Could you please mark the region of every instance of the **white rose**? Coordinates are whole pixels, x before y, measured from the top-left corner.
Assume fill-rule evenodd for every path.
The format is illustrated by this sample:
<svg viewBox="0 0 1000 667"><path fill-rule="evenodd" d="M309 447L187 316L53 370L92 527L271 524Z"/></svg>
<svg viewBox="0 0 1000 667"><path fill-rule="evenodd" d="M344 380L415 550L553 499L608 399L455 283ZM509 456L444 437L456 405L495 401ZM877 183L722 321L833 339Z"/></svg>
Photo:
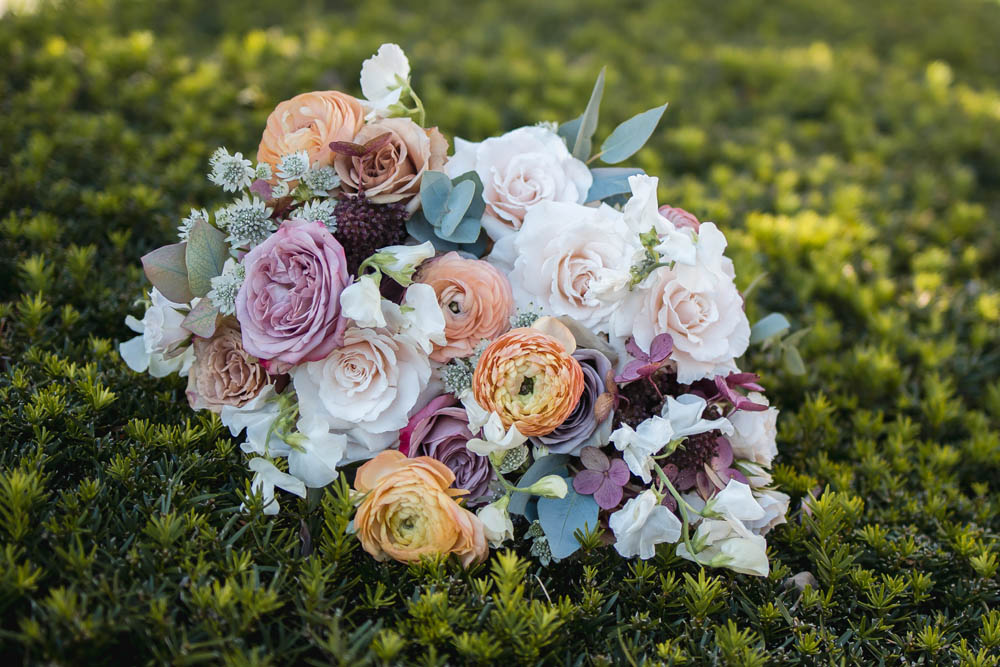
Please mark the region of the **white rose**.
<svg viewBox="0 0 1000 667"><path fill-rule="evenodd" d="M735 458L747 460L765 467L770 467L773 459L777 454L776 442L778 410L770 406L766 411L754 411L738 410L729 417L735 431L729 437ZM767 398L758 392L752 392L746 397L755 404L769 405Z"/></svg>
<svg viewBox="0 0 1000 667"><path fill-rule="evenodd" d="M363 62L361 70L360 82L362 93L368 102L369 112L365 119L371 120L387 114L391 106L398 103L402 92L408 84L410 72L410 66L406 55L398 45L391 43L385 43L380 46L377 53Z"/></svg>
<svg viewBox="0 0 1000 667"><path fill-rule="evenodd" d="M130 369L137 372L148 372L155 377L163 377L177 371L182 377L186 375L194 360L193 350L189 347L181 351L180 346L190 338L191 332L180 326L187 314L177 311L182 308L186 311L190 309L190 305L173 302L166 298L154 287L150 294L151 304L147 309L141 321L130 315L124 320L128 327L140 335L119 345L119 352Z"/></svg>
<svg viewBox="0 0 1000 667"><path fill-rule="evenodd" d="M562 139L548 128L532 126L515 129L499 137L491 138L477 144L459 139L455 139L456 153L445 165L445 172L452 178L469 171L475 170L484 184L483 197L487 207L481 222L490 238L497 240L519 229L528 210L542 201L554 201L584 204L592 182L592 176L585 164L571 155Z"/></svg>
<svg viewBox="0 0 1000 667"><path fill-rule="evenodd" d="M595 208L565 202L543 201L532 207L525 216L520 231L497 242L489 260L508 273L516 303L523 308L535 307L556 316L570 316L586 328L603 333L609 332L611 315L627 294L633 257L641 248L636 235L632 234L619 212L606 205Z"/></svg>
<svg viewBox="0 0 1000 667"><path fill-rule="evenodd" d="M678 381L685 384L738 371L734 360L744 353L749 344L750 326L743 309L743 301L733 281L734 273L731 260L722 256L726 241L713 223L702 223L700 230L696 264L691 266L678 262L672 267L662 267L653 272L634 290L613 317L614 334L621 337L633 336L638 346L646 351L656 334L668 333L673 341L672 359L677 365Z"/></svg>
<svg viewBox="0 0 1000 667"><path fill-rule="evenodd" d="M616 538L615 548L621 556L627 558L638 556L642 559L651 559L655 554L655 545L662 543L675 543L681 536L681 522L669 509L658 503L655 495L652 490L647 490L630 500L619 510L610 515L609 525Z"/></svg>
<svg viewBox="0 0 1000 667"><path fill-rule="evenodd" d="M721 519L704 519L699 524L692 541L699 550L697 555L692 555L683 543L678 545L676 552L678 556L712 567L725 567L739 573L761 576L766 576L770 570L766 552L766 542L764 538L749 531L742 522L728 518Z"/></svg>
<svg viewBox="0 0 1000 667"><path fill-rule="evenodd" d="M344 343L323 360L307 363L294 367L291 372L293 385L297 393L302 418L309 420L315 417L329 425L329 430L347 435L348 443L345 462L369 458L378 452L391 446L398 438L398 431L407 424L410 412L418 405L431 377L431 368L427 357L409 336L392 334L380 329L350 328L345 333Z"/></svg>

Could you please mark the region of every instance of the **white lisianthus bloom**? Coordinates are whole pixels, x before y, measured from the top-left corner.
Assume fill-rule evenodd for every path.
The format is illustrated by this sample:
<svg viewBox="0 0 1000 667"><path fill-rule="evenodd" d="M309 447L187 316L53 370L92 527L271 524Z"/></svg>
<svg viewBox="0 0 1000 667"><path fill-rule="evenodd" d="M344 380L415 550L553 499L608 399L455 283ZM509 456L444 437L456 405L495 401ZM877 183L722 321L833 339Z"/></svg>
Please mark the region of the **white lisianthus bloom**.
<svg viewBox="0 0 1000 667"><path fill-rule="evenodd" d="M661 412L663 417L669 421L673 432L674 439L695 435L714 430L719 430L728 435L733 433L733 427L729 420L721 417L713 420L707 420L703 418L704 411L707 407L707 402L703 397L693 394L686 394L676 397L667 396Z"/></svg>
<svg viewBox="0 0 1000 667"><path fill-rule="evenodd" d="M645 483L650 483L652 479L651 474L653 463L652 457L663 449L674 437L673 430L669 421L657 416L653 416L639 424L636 430L624 423L610 435L610 440L619 451L623 452L623 458L632 473L642 478Z"/></svg>
<svg viewBox="0 0 1000 667"><path fill-rule="evenodd" d="M723 490L719 492L707 502L701 512L704 517L728 517L740 521L749 521L762 519L765 515L765 510L757 501L748 485L731 478Z"/></svg>
<svg viewBox="0 0 1000 667"><path fill-rule="evenodd" d="M361 68L360 83L363 94L368 103L369 112L365 119L370 121L388 114L390 107L398 103L402 93L409 83L410 67L407 56L397 44L385 43L380 46L376 54L364 61Z"/></svg>
<svg viewBox="0 0 1000 667"><path fill-rule="evenodd" d="M301 364L291 369L292 382L299 400L300 414L304 420L318 419L326 423L330 431L347 435L348 445L344 462L366 459L391 446L398 438L398 431L407 424L410 413L420 404L430 379L431 369L427 356L409 336L396 334L380 329L351 327L345 332L343 345L322 360Z"/></svg>
<svg viewBox="0 0 1000 667"><path fill-rule="evenodd" d="M729 439L733 449L734 456L739 459L744 459L769 468L777 452L777 420L779 411L771 406L766 411L754 411L738 410L728 418L735 429ZM761 405L769 405L767 398L759 392L752 392L746 397L752 402Z"/></svg>
<svg viewBox="0 0 1000 667"><path fill-rule="evenodd" d="M255 474L252 481L252 490L261 492L264 504L264 513L268 515L275 515L279 513L280 507L274 493L276 487L303 498L306 496L306 488L302 481L291 475L282 472L267 459L258 457L250 460L248 466Z"/></svg>
<svg viewBox="0 0 1000 667"><path fill-rule="evenodd" d="M229 405L222 406L220 417L221 422L230 429L231 434L235 437L246 429L246 440L240 445L243 452L272 457L286 456L291 448L271 428L280 415L280 406L272 384L267 386L247 404L240 407Z"/></svg>
<svg viewBox="0 0 1000 667"><path fill-rule="evenodd" d="M629 177L631 195L623 209L623 218L635 237L654 229L662 242L656 247L664 263L675 262L691 265L696 263L696 250L694 240L690 232L677 229L674 224L658 212L657 192L658 178L640 174Z"/></svg>
<svg viewBox="0 0 1000 667"><path fill-rule="evenodd" d="M658 502L655 493L651 490L646 490L630 500L619 510L610 515L609 525L616 539L615 548L620 555L626 558L637 556L642 559L651 559L655 554L655 545L662 543L674 543L681 537L681 521L667 508Z"/></svg>
<svg viewBox="0 0 1000 667"><path fill-rule="evenodd" d="M182 376L186 376L194 360L193 348L189 347L180 352L180 346L191 337L191 332L181 326L186 314L177 310L182 308L188 311L192 305L173 302L166 298L154 286L150 294L151 304L147 309L141 321L130 315L124 320L128 327L140 335L120 344L119 351L123 359L130 369L137 372L148 372L154 377L163 377L175 372Z"/></svg>
<svg viewBox="0 0 1000 667"><path fill-rule="evenodd" d="M476 171L484 185L483 198L487 206L481 222L488 235L495 241L520 229L525 216L530 209L542 201L554 201L584 204L593 179L592 175L584 163L571 155L564 142L555 132L543 127L531 126L516 129L501 136L474 143L455 138L455 154L445 165L445 172L452 178L469 171Z"/></svg>
<svg viewBox="0 0 1000 667"><path fill-rule="evenodd" d="M401 307L387 300L382 300L382 308L389 326L396 331L410 336L421 348L425 354L431 354L435 344L444 346L447 342L445 334L445 320L433 286L422 283L414 283L407 287Z"/></svg>
<svg viewBox="0 0 1000 667"><path fill-rule="evenodd" d="M382 308L382 299L378 284L371 275L363 275L357 281L350 285L341 292L340 299L341 315L354 321L359 327L366 328L386 327L386 321Z"/></svg>
<svg viewBox="0 0 1000 667"><path fill-rule="evenodd" d="M481 522L487 539L493 548L497 548L507 541L513 539L513 524L507 508L510 498L509 496L504 496L495 502L481 508L477 511L477 515Z"/></svg>
<svg viewBox="0 0 1000 667"><path fill-rule="evenodd" d="M523 309L539 308L555 316L570 316L588 329L602 333L609 332L611 315L627 294L631 277L630 270L634 255L642 250L638 237L626 226L621 213L606 205L595 208L567 202L542 201L527 211L519 232L499 239L487 260L507 272L517 305Z"/></svg>
<svg viewBox="0 0 1000 667"><path fill-rule="evenodd" d="M786 516L791 498L787 494L771 489L765 489L759 491L755 490L754 495L758 504L763 508L764 512L763 516L757 519L744 521L747 528L752 532L761 536L765 535L775 526L786 523Z"/></svg>
<svg viewBox="0 0 1000 667"><path fill-rule="evenodd" d="M344 434L331 432L327 423L313 414L309 419L300 418L296 425L298 433L288 437L292 442L288 452L288 463L289 473L300 480L309 488L322 488L337 478L337 467L344 457L347 449L347 439Z"/></svg>
<svg viewBox="0 0 1000 667"><path fill-rule="evenodd" d="M734 273L732 262L723 256L726 241L713 223L702 223L697 244L697 263L693 266L677 262L671 267L660 267L647 276L613 315L613 333L624 339L631 335L640 349L647 350L655 336L665 333L672 337L673 349L670 358L676 363L679 383L690 384L701 379L738 371L734 360L744 353L749 344L750 326L743 309L743 301L733 281Z"/></svg>
<svg viewBox="0 0 1000 667"><path fill-rule="evenodd" d="M712 567L725 567L736 572L759 576L766 576L770 570L766 552L766 542L764 538L749 531L742 522L729 518L720 519L704 519L699 524L692 541L699 550L697 555L692 555L683 543L678 545L676 552L678 556Z"/></svg>

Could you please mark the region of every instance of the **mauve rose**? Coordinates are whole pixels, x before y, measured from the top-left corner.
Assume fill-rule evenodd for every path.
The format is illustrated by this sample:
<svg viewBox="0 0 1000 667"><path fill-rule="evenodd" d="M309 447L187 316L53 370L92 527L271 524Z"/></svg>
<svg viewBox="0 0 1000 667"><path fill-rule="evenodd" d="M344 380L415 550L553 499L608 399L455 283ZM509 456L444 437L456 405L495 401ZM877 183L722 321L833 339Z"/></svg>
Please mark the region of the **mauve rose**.
<svg viewBox="0 0 1000 667"><path fill-rule="evenodd" d="M408 424L400 433L400 450L411 458L427 456L444 463L455 475L454 487L468 490L469 494L465 497L471 506L486 496L490 482L493 478L492 468L487 457L475 454L466 447L467 441L474 437L468 427L468 417L465 410L454 396L446 394L437 397L410 419Z"/></svg>
<svg viewBox="0 0 1000 667"><path fill-rule="evenodd" d="M598 396L606 392L605 379L612 368L610 361L600 351L580 348L571 355L580 363L584 377L584 390L576 407L565 421L553 431L544 436L536 436L529 438L534 444L547 447L551 453L578 455L580 449L589 444L598 448L605 444L610 433L610 428L603 442L591 443L591 437L599 427L594 410ZM610 424L610 414L602 424Z"/></svg>
<svg viewBox="0 0 1000 667"><path fill-rule="evenodd" d="M230 318L221 323L211 338L193 337L195 360L190 369L186 394L192 408L196 410L206 409L220 414L223 406L242 407L255 398L269 382L268 375L259 363L248 355L243 346L239 326Z"/></svg>
<svg viewBox="0 0 1000 667"><path fill-rule="evenodd" d="M291 365L325 358L341 341L346 323L340 315L339 297L349 280L343 248L322 223L287 219L273 235L250 251L243 260L246 276L236 298L236 314L242 328L244 349L260 359Z"/></svg>

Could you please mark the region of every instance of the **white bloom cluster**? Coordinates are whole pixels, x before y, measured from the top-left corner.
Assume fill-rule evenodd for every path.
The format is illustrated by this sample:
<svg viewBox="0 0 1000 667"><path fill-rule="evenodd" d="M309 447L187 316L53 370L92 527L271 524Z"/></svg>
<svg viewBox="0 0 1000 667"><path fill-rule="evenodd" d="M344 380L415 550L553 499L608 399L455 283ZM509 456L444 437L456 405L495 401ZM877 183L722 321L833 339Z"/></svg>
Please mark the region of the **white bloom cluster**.
<svg viewBox="0 0 1000 667"><path fill-rule="evenodd" d="M298 212L297 217L311 221L321 221L332 234L336 231L336 219L334 213L336 205L336 201L332 199L314 199L306 202Z"/></svg>
<svg viewBox="0 0 1000 667"><path fill-rule="evenodd" d="M190 232L198 221L209 223L209 216L206 209L198 209L192 208L188 217L184 218L178 228L178 236L181 241L185 241L189 239Z"/></svg>
<svg viewBox="0 0 1000 667"><path fill-rule="evenodd" d="M256 174L251 162L243 157L242 153L230 154L225 147L221 147L213 153L210 159L211 170L208 177L211 182L221 187L228 192L234 192L249 187Z"/></svg>
<svg viewBox="0 0 1000 667"><path fill-rule="evenodd" d="M256 197L243 196L232 204L216 212L216 219L220 227L229 232L227 240L233 247L252 247L264 241L278 227L270 217L272 212L265 202Z"/></svg>
<svg viewBox="0 0 1000 667"><path fill-rule="evenodd" d="M332 167L326 166L312 169L305 173L302 178L303 182L315 196L324 197L329 196L330 191L339 186L341 181L337 173Z"/></svg>
<svg viewBox="0 0 1000 667"><path fill-rule="evenodd" d="M277 166L277 173L278 177L284 180L296 180L301 178L308 172L310 167L308 154L305 150L287 154L282 156Z"/></svg>
<svg viewBox="0 0 1000 667"><path fill-rule="evenodd" d="M220 313L224 315L232 315L235 311L236 298L245 277L245 266L230 258L225 265L222 274L211 279L211 288L207 295L211 302L218 308Z"/></svg>

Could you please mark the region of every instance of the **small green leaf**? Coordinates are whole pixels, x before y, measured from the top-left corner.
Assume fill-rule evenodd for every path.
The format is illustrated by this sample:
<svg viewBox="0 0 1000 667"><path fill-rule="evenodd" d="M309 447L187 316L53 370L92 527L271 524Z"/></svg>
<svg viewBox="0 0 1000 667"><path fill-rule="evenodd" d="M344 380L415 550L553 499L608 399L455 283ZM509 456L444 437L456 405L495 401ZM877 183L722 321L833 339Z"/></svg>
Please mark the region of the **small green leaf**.
<svg viewBox="0 0 1000 667"><path fill-rule="evenodd" d="M474 171L469 171L458 176L452 180L453 186L458 186L461 182L468 181L472 181L475 185L475 192L468 208L465 213L465 217L481 218L485 210L485 201L483 197L484 186L478 173Z"/></svg>
<svg viewBox="0 0 1000 667"><path fill-rule="evenodd" d="M475 242L480 235L481 227L481 222L479 218L465 217L448 237L449 241L460 244L469 244Z"/></svg>
<svg viewBox="0 0 1000 667"><path fill-rule="evenodd" d="M147 254L141 258L145 274L150 281L167 299L179 303L188 303L194 296L190 289L185 259L186 249L186 243L178 243L161 247Z"/></svg>
<svg viewBox="0 0 1000 667"><path fill-rule="evenodd" d="M597 527L599 506L592 496L577 493L573 487L572 480L566 477L568 492L564 498L539 498L537 507L540 524L548 540L552 555L555 559L563 559L573 554L580 546L575 534L578 530L585 533L588 529L592 531Z"/></svg>
<svg viewBox="0 0 1000 667"><path fill-rule="evenodd" d="M592 145L592 138L598 124L599 110L604 87L605 73L605 68L601 68L586 109L581 117L580 125L571 152L575 158L585 161L590 157Z"/></svg>
<svg viewBox="0 0 1000 667"><path fill-rule="evenodd" d="M190 232L185 255L185 259L191 292L196 296L204 297L211 288L211 279L222 274L224 264L229 255L224 233L202 219L195 223Z"/></svg>
<svg viewBox="0 0 1000 667"><path fill-rule="evenodd" d="M797 347L793 345L783 345L784 355L784 362L787 370L794 375L804 375L806 372L806 368Z"/></svg>
<svg viewBox="0 0 1000 667"><path fill-rule="evenodd" d="M753 325L751 329L750 342L752 344L758 343L778 335L790 328L790 324L785 316L779 313L771 313L763 318Z"/></svg>
<svg viewBox="0 0 1000 667"><path fill-rule="evenodd" d="M447 209L440 222L440 231L444 238L454 241L452 236L458 226L462 221L476 191L475 183L469 180L465 180L454 186L447 200Z"/></svg>
<svg viewBox="0 0 1000 667"><path fill-rule="evenodd" d="M593 181L587 195L587 202L599 201L616 195L627 194L631 192L628 180L630 176L646 173L641 169L635 168L597 168L591 169Z"/></svg>
<svg viewBox="0 0 1000 667"><path fill-rule="evenodd" d="M601 161L610 164L615 164L624 160L638 151L647 141L655 129L667 106L664 104L636 115L617 126L602 144L601 151Z"/></svg>
<svg viewBox="0 0 1000 667"><path fill-rule="evenodd" d="M447 210L447 202L452 189L452 182L445 173L437 171L425 171L421 178L421 206L428 222L435 226L439 225Z"/></svg>
<svg viewBox="0 0 1000 667"><path fill-rule="evenodd" d="M574 119L561 124L558 128L557 133L566 143L571 150L575 143L576 139L582 119L582 115Z"/></svg>
<svg viewBox="0 0 1000 667"><path fill-rule="evenodd" d="M219 310L208 298L202 298L188 314L181 323L183 327L197 336L204 338L209 338L214 335L216 329Z"/></svg>

